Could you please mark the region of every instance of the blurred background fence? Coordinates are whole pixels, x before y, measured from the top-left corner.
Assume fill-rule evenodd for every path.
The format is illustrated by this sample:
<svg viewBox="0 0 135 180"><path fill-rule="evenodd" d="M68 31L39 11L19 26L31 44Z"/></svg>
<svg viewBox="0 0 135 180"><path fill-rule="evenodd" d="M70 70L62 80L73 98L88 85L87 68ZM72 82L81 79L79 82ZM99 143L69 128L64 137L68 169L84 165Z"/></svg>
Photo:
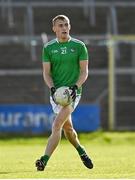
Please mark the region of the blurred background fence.
<svg viewBox="0 0 135 180"><path fill-rule="evenodd" d="M84 86L83 95L81 100L81 104L92 104L100 106L100 127L104 129L121 130L135 130L135 123L134 119L135 113L134 109L135 101L135 23L134 19L135 15L135 0L129 0L119 1L112 0L108 1L104 0L76 0L72 1L68 0L64 1L56 0L51 1L43 0L1 0L0 3L0 105L19 104L49 104L49 91L42 78L42 70L41 55L43 44L55 37L51 29L51 21L53 17L59 14L65 14L71 19L71 35L85 42L88 48L90 61L89 66L89 76L87 81ZM0 117L0 122L2 121Z"/></svg>

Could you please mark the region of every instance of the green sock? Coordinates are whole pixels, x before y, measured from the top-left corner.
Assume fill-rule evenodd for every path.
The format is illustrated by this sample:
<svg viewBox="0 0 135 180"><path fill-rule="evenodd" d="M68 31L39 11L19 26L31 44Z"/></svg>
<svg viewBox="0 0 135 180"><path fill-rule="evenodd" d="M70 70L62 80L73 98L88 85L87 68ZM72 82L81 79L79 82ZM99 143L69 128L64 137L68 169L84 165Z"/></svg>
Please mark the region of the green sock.
<svg viewBox="0 0 135 180"><path fill-rule="evenodd" d="M77 148L76 148L80 156L86 153L84 148L79 145Z"/></svg>
<svg viewBox="0 0 135 180"><path fill-rule="evenodd" d="M45 155L41 157L41 159L45 165L46 165L50 157L47 155Z"/></svg>

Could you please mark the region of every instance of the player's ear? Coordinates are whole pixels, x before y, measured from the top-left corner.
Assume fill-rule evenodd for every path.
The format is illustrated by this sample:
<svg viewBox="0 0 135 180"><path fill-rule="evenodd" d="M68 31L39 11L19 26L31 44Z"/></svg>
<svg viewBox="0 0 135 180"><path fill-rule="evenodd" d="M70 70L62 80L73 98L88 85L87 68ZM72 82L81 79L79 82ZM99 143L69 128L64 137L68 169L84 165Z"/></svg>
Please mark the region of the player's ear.
<svg viewBox="0 0 135 180"><path fill-rule="evenodd" d="M69 24L69 30L71 30L71 24Z"/></svg>
<svg viewBox="0 0 135 180"><path fill-rule="evenodd" d="M56 32L55 27L54 25L52 28L53 32Z"/></svg>

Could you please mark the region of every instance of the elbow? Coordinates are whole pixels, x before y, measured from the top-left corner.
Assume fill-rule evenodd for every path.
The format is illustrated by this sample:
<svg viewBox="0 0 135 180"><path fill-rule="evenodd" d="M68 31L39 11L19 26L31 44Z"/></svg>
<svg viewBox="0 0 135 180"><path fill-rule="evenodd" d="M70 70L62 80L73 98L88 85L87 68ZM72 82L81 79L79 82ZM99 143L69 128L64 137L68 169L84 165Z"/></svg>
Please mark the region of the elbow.
<svg viewBox="0 0 135 180"><path fill-rule="evenodd" d="M82 71L82 79L83 83L87 80L88 76L88 71L84 71L83 73Z"/></svg>
<svg viewBox="0 0 135 180"><path fill-rule="evenodd" d="M85 80L87 80L88 76L88 70L84 72L85 76Z"/></svg>
<svg viewBox="0 0 135 180"><path fill-rule="evenodd" d="M47 78L48 78L48 73L47 75L44 71L43 74L43 76L45 83Z"/></svg>
<svg viewBox="0 0 135 180"><path fill-rule="evenodd" d="M45 73L43 71L43 77L45 81Z"/></svg>

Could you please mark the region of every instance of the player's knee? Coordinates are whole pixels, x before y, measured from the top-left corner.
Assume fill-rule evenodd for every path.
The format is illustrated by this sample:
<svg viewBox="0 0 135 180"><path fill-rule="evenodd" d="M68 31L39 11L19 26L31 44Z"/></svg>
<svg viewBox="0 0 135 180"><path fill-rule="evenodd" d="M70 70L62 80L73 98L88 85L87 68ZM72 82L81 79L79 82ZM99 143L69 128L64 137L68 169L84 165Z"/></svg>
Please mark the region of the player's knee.
<svg viewBox="0 0 135 180"><path fill-rule="evenodd" d="M76 136L75 129L74 131L73 127L65 127L64 129L63 127L64 133L66 136L72 135Z"/></svg>

